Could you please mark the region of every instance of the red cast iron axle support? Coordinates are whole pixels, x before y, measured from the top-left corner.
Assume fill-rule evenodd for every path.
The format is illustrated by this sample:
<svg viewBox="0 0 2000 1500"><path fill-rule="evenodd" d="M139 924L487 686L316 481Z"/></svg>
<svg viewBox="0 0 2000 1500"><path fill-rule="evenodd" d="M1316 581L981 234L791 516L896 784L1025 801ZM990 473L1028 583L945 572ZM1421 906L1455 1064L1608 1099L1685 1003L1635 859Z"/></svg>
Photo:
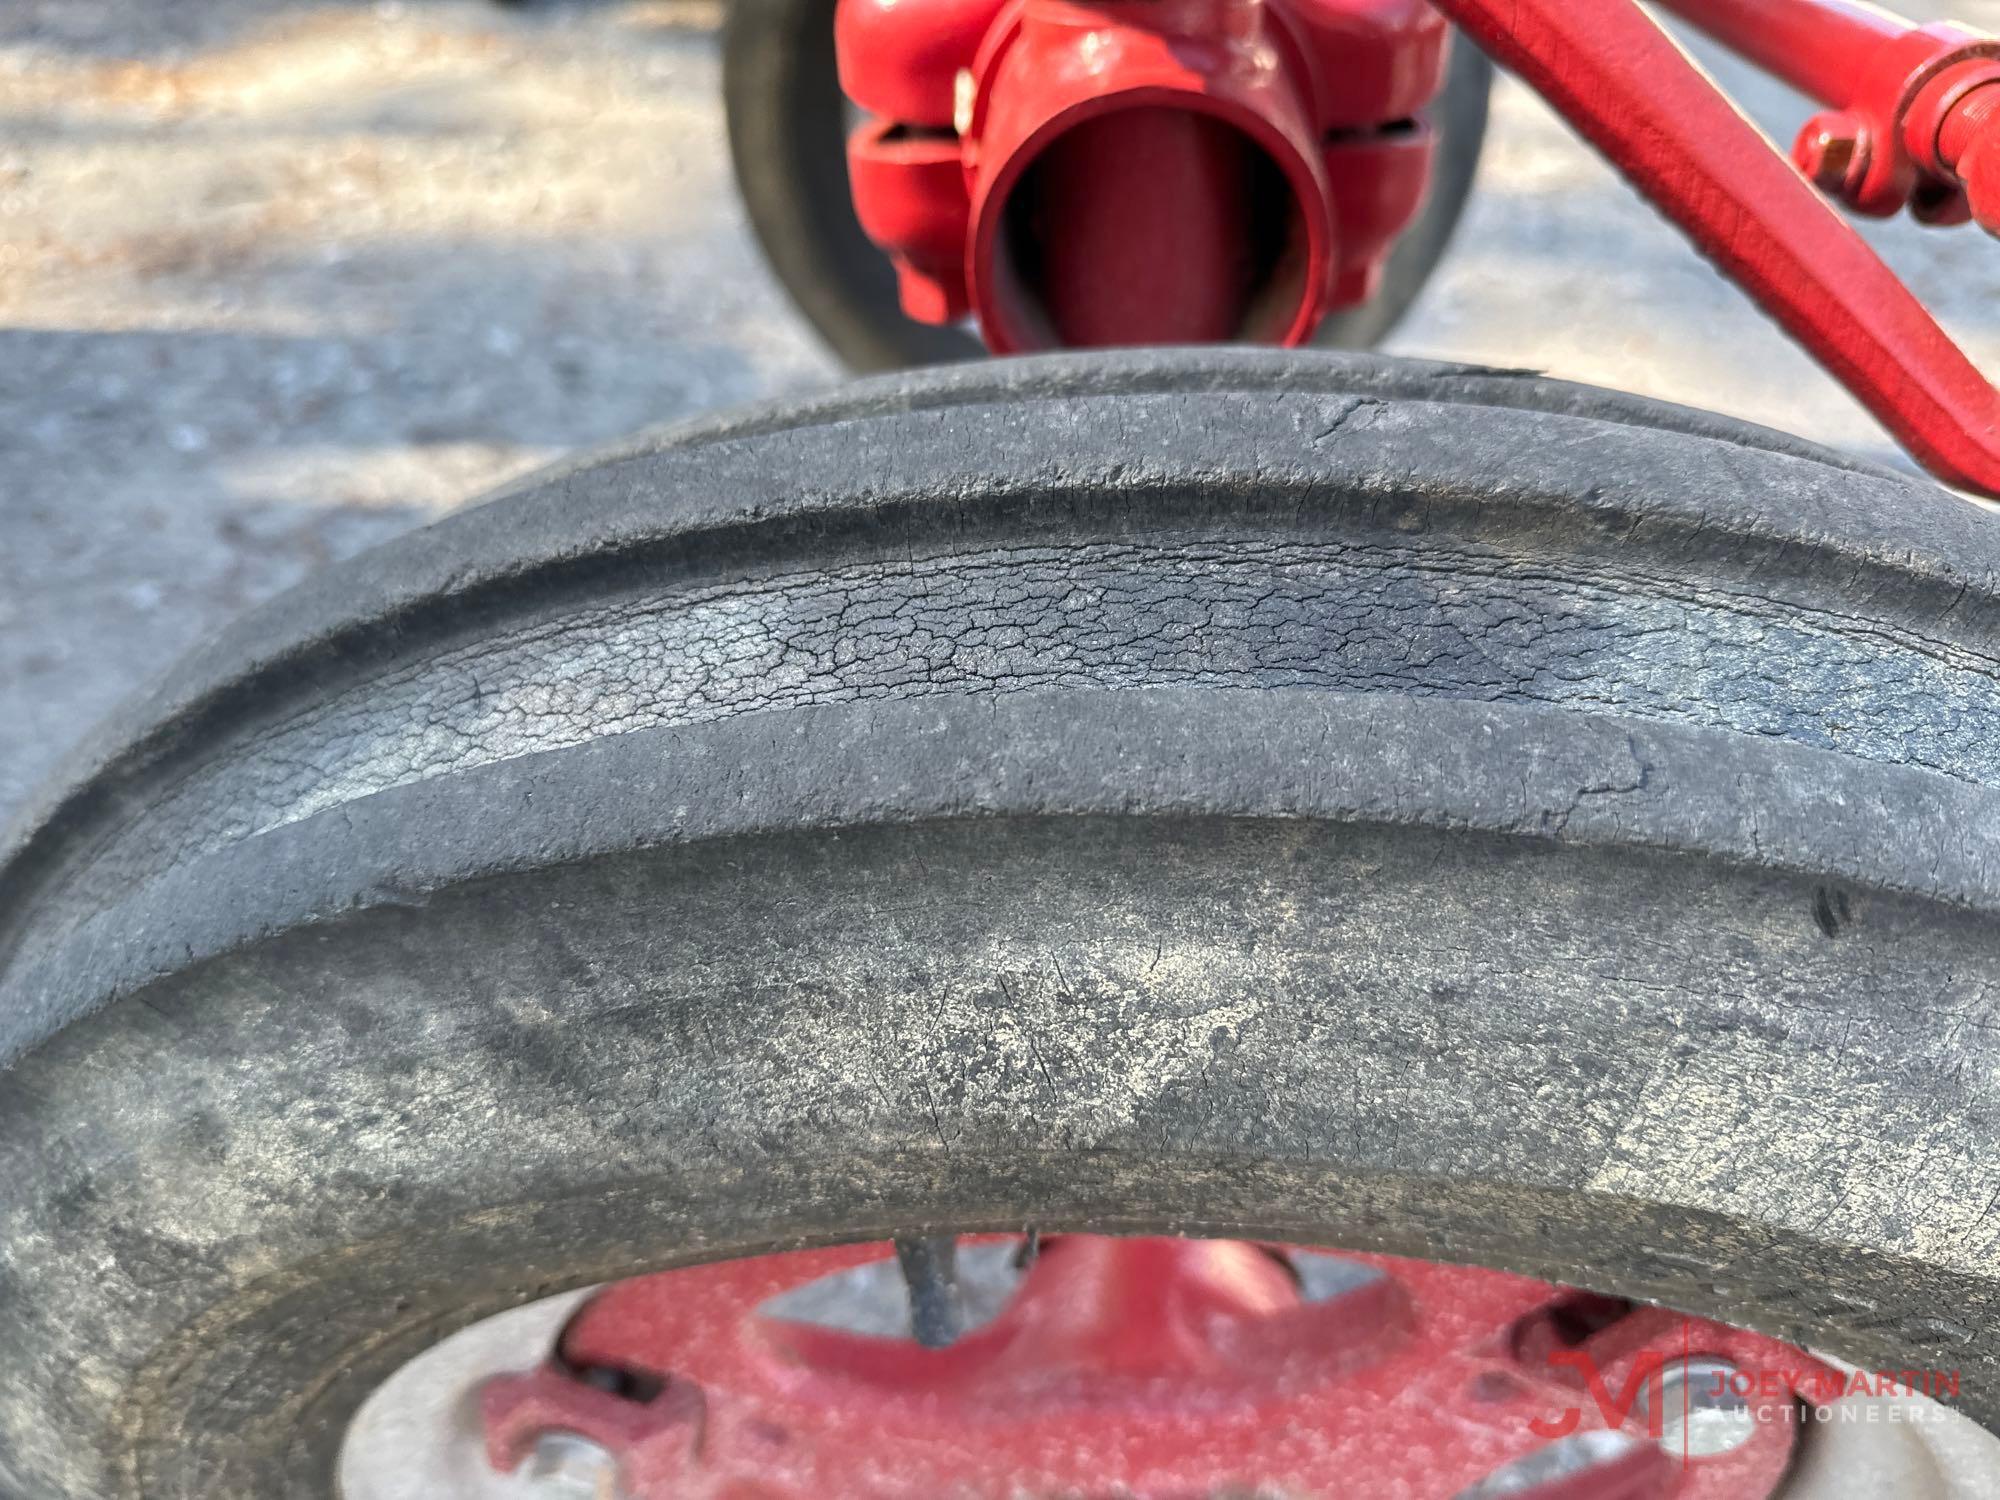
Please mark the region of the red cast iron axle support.
<svg viewBox="0 0 2000 1500"><path fill-rule="evenodd" d="M1417 117L1440 86L1448 31L1426 0L840 0L836 32L843 90L872 117L848 141L850 175L859 222L896 265L904 311L921 321L946 322L974 313L994 350L1245 338L1292 345L1308 339L1325 311L1368 299L1393 240L1418 211L1428 178L1433 138Z"/></svg>

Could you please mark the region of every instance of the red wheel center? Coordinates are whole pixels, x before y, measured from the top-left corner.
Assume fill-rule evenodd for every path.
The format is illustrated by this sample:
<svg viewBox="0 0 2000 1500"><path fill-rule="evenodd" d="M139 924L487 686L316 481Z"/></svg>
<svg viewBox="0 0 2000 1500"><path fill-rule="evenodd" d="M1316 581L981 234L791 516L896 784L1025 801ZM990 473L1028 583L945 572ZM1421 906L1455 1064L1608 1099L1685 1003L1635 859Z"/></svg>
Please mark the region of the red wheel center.
<svg viewBox="0 0 2000 1500"><path fill-rule="evenodd" d="M1114 1494L1172 1500L1205 1495L1352 1496L1365 1478L1369 1494L1591 1500L1757 1500L1774 1492L1792 1455L1800 1400L1829 1370L1795 1349L1756 1335L1498 1273L1364 1255L1333 1257L1236 1242L1061 1236L1024 1267L1020 1239L970 1239L963 1254L970 1328L947 1348L924 1348L898 1326L894 1262L880 1244L779 1255L662 1273L613 1286L584 1307L542 1369L493 1381L484 1394L492 1462L511 1470L551 1433L580 1434L614 1453L630 1500L877 1500Z"/></svg>

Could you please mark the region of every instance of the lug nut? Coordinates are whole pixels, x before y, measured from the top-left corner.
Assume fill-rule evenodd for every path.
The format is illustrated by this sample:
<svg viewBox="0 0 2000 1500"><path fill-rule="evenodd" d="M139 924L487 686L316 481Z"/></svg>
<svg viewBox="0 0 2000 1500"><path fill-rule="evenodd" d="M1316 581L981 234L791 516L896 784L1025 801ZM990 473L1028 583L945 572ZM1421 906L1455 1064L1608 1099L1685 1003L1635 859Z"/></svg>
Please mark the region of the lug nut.
<svg viewBox="0 0 2000 1500"><path fill-rule="evenodd" d="M1850 198L1866 176L1868 165L1868 138L1864 122L1851 111L1824 111L1808 121L1796 138L1792 152L1794 162L1823 192L1845 199Z"/></svg>
<svg viewBox="0 0 2000 1500"><path fill-rule="evenodd" d="M1734 1382L1739 1370L1725 1360L1696 1358L1673 1361L1664 1367L1657 1389L1660 1423L1659 1446L1676 1456L1711 1457L1735 1451L1752 1438L1758 1425L1756 1413ZM1647 1392L1647 1403L1650 1408L1653 1392Z"/></svg>
<svg viewBox="0 0 2000 1500"><path fill-rule="evenodd" d="M1585 1490L1594 1476L1617 1472L1642 1445L1627 1434L1615 1431L1585 1431L1559 1440L1505 1465L1471 1487L1459 1491L1452 1500L1496 1500L1555 1491L1559 1493L1609 1493L1606 1489Z"/></svg>
<svg viewBox="0 0 2000 1500"><path fill-rule="evenodd" d="M523 1471L537 1500L624 1500L616 1457L599 1444L576 1433L550 1433L540 1438Z"/></svg>

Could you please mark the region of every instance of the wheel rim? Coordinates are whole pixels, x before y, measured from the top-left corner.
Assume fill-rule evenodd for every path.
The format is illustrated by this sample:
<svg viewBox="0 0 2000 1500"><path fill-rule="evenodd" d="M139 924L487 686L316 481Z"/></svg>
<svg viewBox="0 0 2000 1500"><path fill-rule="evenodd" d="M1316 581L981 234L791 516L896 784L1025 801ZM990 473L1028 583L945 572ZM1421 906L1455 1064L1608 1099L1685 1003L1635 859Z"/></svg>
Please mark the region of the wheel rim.
<svg viewBox="0 0 2000 1500"><path fill-rule="evenodd" d="M1836 1500L1865 1473L1875 1491L1924 1500L1972 1500L1950 1448L1971 1443L2000 1464L2000 1444L1895 1375L1862 1375L1762 1336L1509 1275L1384 1256L1327 1253L1238 1242L984 1235L784 1253L663 1272L514 1309L462 1331L401 1367L360 1407L340 1452L341 1500L640 1500L753 1493L769 1499L1070 1494L1091 1483L1122 1495L1422 1495L1483 1500ZM941 1292L956 1304L960 1334L947 1348L926 1347L912 1333Z"/></svg>

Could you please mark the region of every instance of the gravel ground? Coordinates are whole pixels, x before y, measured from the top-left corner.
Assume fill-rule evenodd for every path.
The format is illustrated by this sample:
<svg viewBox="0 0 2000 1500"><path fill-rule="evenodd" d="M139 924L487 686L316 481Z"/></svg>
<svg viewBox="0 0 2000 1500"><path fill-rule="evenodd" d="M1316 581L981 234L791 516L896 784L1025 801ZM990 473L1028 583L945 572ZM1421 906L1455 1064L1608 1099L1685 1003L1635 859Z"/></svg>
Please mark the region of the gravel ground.
<svg viewBox="0 0 2000 1500"><path fill-rule="evenodd" d="M721 404L828 383L839 376L759 265L730 188L719 114L714 8L694 0L556 0L505 10L479 0L370 4L293 0L0 0L0 819L91 723L211 628L322 564L419 524L564 451ZM1726 410L1884 459L1894 451L1870 421L1635 198L1523 88L1504 84L1478 194L1445 271L1391 346L1404 352L1514 363ZM1869 231L1986 367L2000 370L2000 248L1971 230L1937 234L1899 223ZM1703 56L1767 128L1789 138L1802 104L1704 48ZM2000 0L1967 0L1959 18L2000 29Z"/></svg>

